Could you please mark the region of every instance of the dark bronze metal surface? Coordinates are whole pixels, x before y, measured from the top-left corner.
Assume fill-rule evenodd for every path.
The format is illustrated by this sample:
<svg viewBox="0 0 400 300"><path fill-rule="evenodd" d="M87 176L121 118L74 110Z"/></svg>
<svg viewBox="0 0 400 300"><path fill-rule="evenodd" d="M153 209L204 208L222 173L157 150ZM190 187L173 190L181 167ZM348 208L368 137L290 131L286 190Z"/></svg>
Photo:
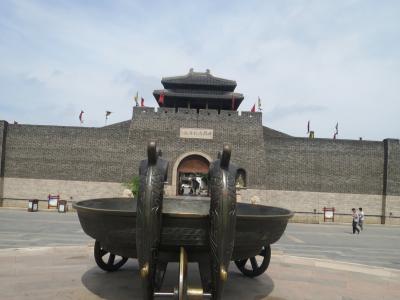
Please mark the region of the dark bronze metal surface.
<svg viewBox="0 0 400 300"><path fill-rule="evenodd" d="M147 151L148 159L141 162L139 172L140 180L140 184L137 203L136 226L136 248L139 265L140 275L142 282L144 299L153 299L154 292L156 287L155 283L158 255L161 233L162 211L164 184L167 174L168 162L158 157L158 155L155 142L150 142Z"/></svg>
<svg viewBox="0 0 400 300"><path fill-rule="evenodd" d="M235 263L238 268L242 273L243 274L248 277L255 277L259 276L265 272L269 265L271 256L271 249L270 245L268 245L263 247L258 255L258 256L248 258L240 260L236 260ZM261 258L261 263L257 259L257 258Z"/></svg>
<svg viewBox="0 0 400 300"><path fill-rule="evenodd" d="M209 173L211 198L210 203L210 235L211 267L211 276L212 280L211 285L213 300L221 299L225 283L227 279L228 270L231 259L234 246L236 223L236 191L235 182L237 169L234 165L230 164L231 149L229 145L224 145L222 156L211 164Z"/></svg>
<svg viewBox="0 0 400 300"><path fill-rule="evenodd" d="M95 199L74 203L83 231L96 240L95 253L96 263L102 268L109 271L117 270L125 263L127 258L137 258L143 289L143 299L150 300L157 296L177 296L181 299L204 297L215 299L221 299L225 283L227 279L230 261L234 260L244 275L252 277L262 274L268 266L270 257L270 246L281 237L293 213L287 209L242 203L236 203L236 191L235 187L236 167L230 163L231 149L225 144L222 152L210 166L209 174L210 182L210 200L179 199L163 199L164 188L168 167L168 161L161 159L155 143L150 142L147 151L147 159L141 162L139 171L140 185L137 199L125 198ZM168 263L181 261L181 275L179 288L172 292L160 291ZM198 262L203 289L188 288L186 282L187 262ZM262 264L258 266L255 256L260 255L264 258ZM251 270L246 267L246 261L251 261ZM114 261L116 255L122 256L121 260ZM108 262L103 261L103 257L108 257Z"/></svg>
<svg viewBox="0 0 400 300"><path fill-rule="evenodd" d="M137 258L136 249L136 209L137 203L136 199L126 198L104 198L77 202L74 206L77 211L81 225L86 234L101 242L102 247L106 250L124 257ZM175 252L179 253L179 244L191 249L189 253L202 251L208 251L209 214L210 200L188 200L165 198L163 205L163 224L161 232L161 248L173 248ZM275 243L282 236L288 221L294 213L286 209L282 208L244 203L236 203L237 214L235 238L232 260L244 259L258 255L263 246ZM188 255L190 261L192 255Z"/></svg>

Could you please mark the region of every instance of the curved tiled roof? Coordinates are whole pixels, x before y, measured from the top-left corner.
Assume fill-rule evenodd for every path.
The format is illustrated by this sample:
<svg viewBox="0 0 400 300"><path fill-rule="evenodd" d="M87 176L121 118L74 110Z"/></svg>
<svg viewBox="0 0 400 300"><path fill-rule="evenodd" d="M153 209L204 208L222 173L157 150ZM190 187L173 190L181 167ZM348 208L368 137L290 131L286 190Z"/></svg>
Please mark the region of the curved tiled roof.
<svg viewBox="0 0 400 300"><path fill-rule="evenodd" d="M233 96L234 97L236 101L240 101L241 102L244 98L243 94L240 93L228 92L223 93L219 94L214 93L212 94L200 92L193 90L187 92L183 94L183 93L173 91L164 89L162 90L155 90L153 91L153 95L156 99L157 100L158 99L160 94L164 94L165 97L191 98L208 99L228 99L230 102Z"/></svg>
<svg viewBox="0 0 400 300"><path fill-rule="evenodd" d="M216 77L211 74L209 70L205 72L194 72L193 69L190 69L189 73L185 75L181 76L167 77L163 77L161 82L166 89L177 87L190 86L195 88L198 87L207 87L211 89L217 88L221 90L233 92L237 85L236 81L222 78Z"/></svg>

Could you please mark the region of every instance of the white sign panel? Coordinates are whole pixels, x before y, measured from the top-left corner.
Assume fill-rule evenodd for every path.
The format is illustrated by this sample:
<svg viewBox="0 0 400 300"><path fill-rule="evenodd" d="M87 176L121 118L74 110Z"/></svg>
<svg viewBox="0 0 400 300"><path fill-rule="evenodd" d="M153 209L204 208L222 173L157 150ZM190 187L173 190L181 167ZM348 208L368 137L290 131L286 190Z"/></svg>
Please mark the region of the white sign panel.
<svg viewBox="0 0 400 300"><path fill-rule="evenodd" d="M58 198L53 198L51 197L48 202L49 207L50 206L57 207L58 203Z"/></svg>
<svg viewBox="0 0 400 300"><path fill-rule="evenodd" d="M186 138L205 139L213 139L213 129L193 128L180 128L180 138Z"/></svg>

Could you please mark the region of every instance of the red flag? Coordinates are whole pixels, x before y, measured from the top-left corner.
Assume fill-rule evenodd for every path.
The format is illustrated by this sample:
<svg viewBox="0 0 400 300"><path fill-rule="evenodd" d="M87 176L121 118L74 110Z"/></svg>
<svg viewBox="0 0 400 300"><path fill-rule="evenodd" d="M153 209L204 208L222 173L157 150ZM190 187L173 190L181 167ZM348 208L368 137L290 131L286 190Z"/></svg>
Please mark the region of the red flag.
<svg viewBox="0 0 400 300"><path fill-rule="evenodd" d="M83 115L84 111L82 109L79 115L79 119L81 124L83 123Z"/></svg>
<svg viewBox="0 0 400 300"><path fill-rule="evenodd" d="M232 110L235 110L235 99L233 94L232 97Z"/></svg>
<svg viewBox="0 0 400 300"><path fill-rule="evenodd" d="M310 131L310 121L308 121L307 128L307 133L311 132Z"/></svg>
<svg viewBox="0 0 400 300"><path fill-rule="evenodd" d="M158 102L161 106L162 105L164 104L164 94L163 91L160 95Z"/></svg>
<svg viewBox="0 0 400 300"><path fill-rule="evenodd" d="M255 112L255 106L257 105L254 104L251 109L251 112Z"/></svg>
<svg viewBox="0 0 400 300"><path fill-rule="evenodd" d="M144 107L144 98L141 98L141 107Z"/></svg>

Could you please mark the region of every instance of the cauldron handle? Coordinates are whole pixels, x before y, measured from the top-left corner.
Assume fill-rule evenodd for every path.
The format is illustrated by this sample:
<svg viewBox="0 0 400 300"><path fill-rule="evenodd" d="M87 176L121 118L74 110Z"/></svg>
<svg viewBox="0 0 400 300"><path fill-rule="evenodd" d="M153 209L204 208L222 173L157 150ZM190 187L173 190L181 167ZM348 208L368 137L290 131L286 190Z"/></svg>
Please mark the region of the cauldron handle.
<svg viewBox="0 0 400 300"><path fill-rule="evenodd" d="M236 225L236 188L235 183L237 168L232 164L230 164L231 148L229 145L224 145L222 154L220 158L213 162L210 166L209 174L210 178L210 194L211 198L210 205L210 239L211 261L212 295L212 299L221 299L224 286L227 277L229 264L231 260L234 244Z"/></svg>
<svg viewBox="0 0 400 300"><path fill-rule="evenodd" d="M160 242L162 214L164 183L166 179L168 167L168 162L160 158L156 148L156 142L149 142L147 152L148 159L141 161L139 170L140 182L137 204L136 217L136 246L139 265L140 275L142 281L143 291L143 299L153 299L155 287L155 278L158 255L158 251Z"/></svg>

